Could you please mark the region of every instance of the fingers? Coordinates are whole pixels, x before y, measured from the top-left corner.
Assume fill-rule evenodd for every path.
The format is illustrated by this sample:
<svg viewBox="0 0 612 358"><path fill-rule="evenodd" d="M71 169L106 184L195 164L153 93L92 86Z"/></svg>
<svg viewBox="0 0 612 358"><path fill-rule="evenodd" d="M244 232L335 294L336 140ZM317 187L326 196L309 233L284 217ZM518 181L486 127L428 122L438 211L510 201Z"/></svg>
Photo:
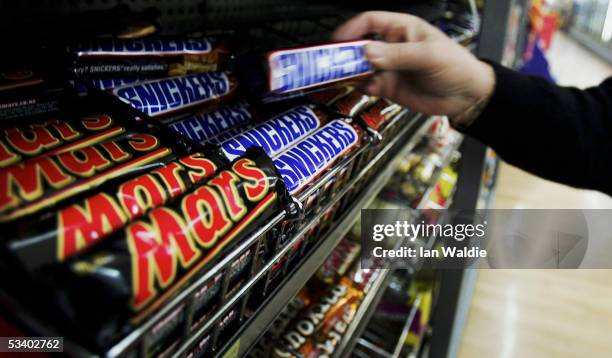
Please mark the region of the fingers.
<svg viewBox="0 0 612 358"><path fill-rule="evenodd" d="M406 38L407 34L412 33L406 30L419 20L411 15L379 11L371 11L362 13L349 20L338 28L333 35L334 39L338 41L343 41L357 39L362 37L367 34L374 32L381 34L386 41L398 42L411 40ZM416 31L411 31L416 34Z"/></svg>
<svg viewBox="0 0 612 358"><path fill-rule="evenodd" d="M367 58L378 70L402 70L411 71L428 69L431 65L430 56L431 56L427 43L420 42L388 43L374 41L366 45L365 52Z"/></svg>

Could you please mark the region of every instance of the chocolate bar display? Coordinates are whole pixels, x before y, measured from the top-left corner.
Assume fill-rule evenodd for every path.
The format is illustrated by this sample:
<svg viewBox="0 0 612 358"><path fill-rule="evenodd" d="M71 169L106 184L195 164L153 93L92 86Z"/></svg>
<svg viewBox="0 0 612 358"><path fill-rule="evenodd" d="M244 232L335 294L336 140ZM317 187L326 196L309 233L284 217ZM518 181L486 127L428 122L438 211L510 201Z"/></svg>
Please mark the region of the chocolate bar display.
<svg viewBox="0 0 612 358"><path fill-rule="evenodd" d="M219 42L208 38L152 38L132 39L103 38L70 45L69 52L73 57L72 70L77 76L96 79L105 78L156 78L222 70L230 53Z"/></svg>
<svg viewBox="0 0 612 358"><path fill-rule="evenodd" d="M237 84L232 75L224 72L204 73L145 81L113 88L111 92L122 101L130 105L136 109L151 116L165 115L199 107L216 104L231 97L236 91Z"/></svg>

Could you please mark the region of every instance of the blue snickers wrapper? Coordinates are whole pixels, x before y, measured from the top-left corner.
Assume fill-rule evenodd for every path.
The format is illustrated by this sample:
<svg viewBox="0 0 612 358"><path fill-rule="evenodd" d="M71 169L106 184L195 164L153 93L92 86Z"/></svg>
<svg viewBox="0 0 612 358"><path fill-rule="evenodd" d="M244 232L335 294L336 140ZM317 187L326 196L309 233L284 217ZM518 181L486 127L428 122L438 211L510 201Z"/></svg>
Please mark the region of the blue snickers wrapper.
<svg viewBox="0 0 612 358"><path fill-rule="evenodd" d="M129 104L136 109L153 117L190 110L200 107L216 104L231 97L236 91L237 83L231 74L224 72L210 72L205 73L158 79L121 86L113 89L112 93L125 103Z"/></svg>

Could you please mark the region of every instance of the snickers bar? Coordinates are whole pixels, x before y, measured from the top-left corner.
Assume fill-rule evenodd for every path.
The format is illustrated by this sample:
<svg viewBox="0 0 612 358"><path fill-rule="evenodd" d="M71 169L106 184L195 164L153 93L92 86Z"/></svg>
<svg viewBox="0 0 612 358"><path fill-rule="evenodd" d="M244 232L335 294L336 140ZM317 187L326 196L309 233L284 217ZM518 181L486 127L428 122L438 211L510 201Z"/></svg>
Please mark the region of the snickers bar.
<svg viewBox="0 0 612 358"><path fill-rule="evenodd" d="M371 74L374 70L373 66L367 61L364 51L364 47L369 41L361 40L293 49L280 50L272 52L267 55L267 62L269 73L269 90L274 93L281 94L301 90Z"/></svg>
<svg viewBox="0 0 612 358"><path fill-rule="evenodd" d="M261 147L268 155L272 157L296 143L306 136L314 131L327 121L327 117L307 106L304 105L295 107L279 115L253 127L227 140L221 144L221 149L227 156L231 160L244 154L248 148L255 146Z"/></svg>
<svg viewBox="0 0 612 358"><path fill-rule="evenodd" d="M159 116L189 109L198 106L214 104L229 97L234 94L237 84L232 76L224 72L212 72L206 73L159 79L113 88L112 93L124 102L129 104L136 109L151 116Z"/></svg>
<svg viewBox="0 0 612 358"><path fill-rule="evenodd" d="M197 142L202 143L214 138L230 129L240 126L244 126L251 122L253 117L251 111L245 103L240 103L233 105L222 106L213 110L209 110L198 113L171 119L163 121L167 126L186 137Z"/></svg>
<svg viewBox="0 0 612 358"><path fill-rule="evenodd" d="M77 76L89 78L125 78L130 77L155 78L205 72L216 71L221 68L228 54L226 50L206 38L194 39L165 39L145 38L143 39L98 39L72 46L69 51L74 57L73 71Z"/></svg>
<svg viewBox="0 0 612 358"><path fill-rule="evenodd" d="M340 120L333 120L279 155L274 158L274 162L291 194L297 194L337 160L356 148L360 143L363 134L359 128Z"/></svg>

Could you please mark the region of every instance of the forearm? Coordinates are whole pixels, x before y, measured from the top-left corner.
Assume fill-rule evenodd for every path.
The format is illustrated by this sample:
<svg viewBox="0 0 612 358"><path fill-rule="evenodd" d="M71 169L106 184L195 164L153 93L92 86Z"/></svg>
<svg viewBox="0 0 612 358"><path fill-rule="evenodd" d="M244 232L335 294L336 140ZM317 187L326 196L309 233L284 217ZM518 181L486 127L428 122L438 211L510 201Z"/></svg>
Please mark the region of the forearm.
<svg viewBox="0 0 612 358"><path fill-rule="evenodd" d="M545 178L574 186L599 190L612 194L612 80L610 80L600 86L584 91L573 88L562 88L539 78L521 75L497 65L493 65L496 77L495 89L482 113L463 131L495 149L501 157L509 163Z"/></svg>

